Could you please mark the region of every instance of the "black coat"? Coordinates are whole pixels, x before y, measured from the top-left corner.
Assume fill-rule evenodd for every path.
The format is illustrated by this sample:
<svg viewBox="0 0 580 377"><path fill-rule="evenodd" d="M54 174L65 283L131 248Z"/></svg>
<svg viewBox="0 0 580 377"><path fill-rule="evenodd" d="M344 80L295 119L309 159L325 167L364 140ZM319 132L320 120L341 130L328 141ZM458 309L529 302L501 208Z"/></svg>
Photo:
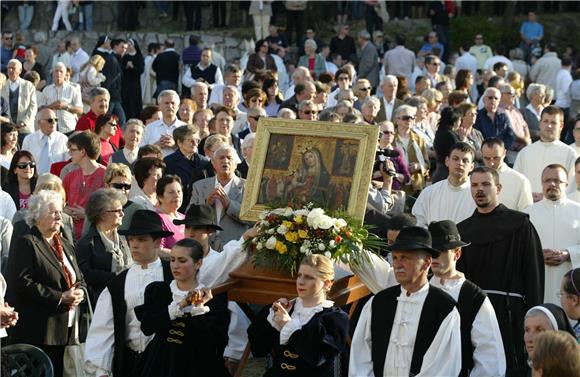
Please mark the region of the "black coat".
<svg viewBox="0 0 580 377"><path fill-rule="evenodd" d="M121 66L123 70L122 93L123 106L126 113L126 119L138 118L143 107L141 91L140 77L144 70L144 57L139 53L134 55L125 54L121 60ZM132 68L127 67L128 62L133 64Z"/></svg>
<svg viewBox="0 0 580 377"><path fill-rule="evenodd" d="M118 60L114 54L98 50L94 53L99 55L105 59L105 64L102 70L102 74L104 75L106 79L101 85L101 86L109 91L110 95L110 102L122 102L122 84L123 74L121 66Z"/></svg>
<svg viewBox="0 0 580 377"><path fill-rule="evenodd" d="M62 293L68 289L63 270L59 261L47 242L43 238L38 228L33 227L29 233L17 240L16 252L10 254L8 261L7 288L6 301L19 312L19 320L14 328L8 330L12 343L23 343L60 346L68 344L68 306L60 304ZM82 275L77 264L73 245L62 237L63 250L73 268L77 282L82 282Z"/></svg>
<svg viewBox="0 0 580 377"><path fill-rule="evenodd" d="M20 204L19 189L18 182L9 182L11 183L6 183L2 185L2 189L10 195L14 202L17 210L20 210ZM36 183L36 179L32 179L30 184L31 186L31 191L34 191Z"/></svg>
<svg viewBox="0 0 580 377"><path fill-rule="evenodd" d="M76 245L76 250L78 261L78 265L84 276L90 296L91 302L94 308L99 295L116 274L111 271L112 259L111 253L107 252L105 246L102 241L95 224L92 224L86 234L80 239ZM127 256L130 252L129 248L124 238L120 236L120 247Z"/></svg>

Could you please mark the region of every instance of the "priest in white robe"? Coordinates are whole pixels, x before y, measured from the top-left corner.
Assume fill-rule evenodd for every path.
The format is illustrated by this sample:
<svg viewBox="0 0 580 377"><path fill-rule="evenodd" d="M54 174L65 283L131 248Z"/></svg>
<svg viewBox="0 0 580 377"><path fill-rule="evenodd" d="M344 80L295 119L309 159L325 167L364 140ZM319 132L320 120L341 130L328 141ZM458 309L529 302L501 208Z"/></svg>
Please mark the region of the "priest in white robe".
<svg viewBox="0 0 580 377"><path fill-rule="evenodd" d="M433 257L440 253L431 247L431 236L426 229L419 227L409 227L402 229L393 246L393 255L395 278L399 284L381 291L367 302L362 312L352 340L349 370L349 376L356 377L384 375L385 376L432 376L434 372L443 376L457 376L461 369L461 348L460 319L454 300L441 290L430 285L427 276Z"/></svg>
<svg viewBox="0 0 580 377"><path fill-rule="evenodd" d="M509 209L521 211L533 203L531 187L529 180L522 174L507 166L504 160L506 156L506 151L503 140L496 138L488 138L482 144L481 149L484 165L497 171L499 175L500 181L502 188L499 194L499 201Z"/></svg>
<svg viewBox="0 0 580 377"><path fill-rule="evenodd" d="M580 156L576 159L574 168L575 174L575 180L576 184L574 188L572 185L569 185L568 190L568 195L567 195L569 199L578 203L580 203Z"/></svg>
<svg viewBox="0 0 580 377"><path fill-rule="evenodd" d="M568 173L563 166L556 164L550 164L544 170L542 176L542 184L544 199L527 208L524 212L528 213L531 221L536 229L540 238L544 254L545 276L544 303L552 303L560 306L560 299L556 296L560 290L562 278L567 271L580 267L580 205L564 196L568 180Z"/></svg>
<svg viewBox="0 0 580 377"><path fill-rule="evenodd" d="M549 164L560 164L566 168L570 173L570 179L573 179L573 170L574 162L577 157L576 152L573 148L560 141L560 134L564 126L564 115L561 109L555 106L548 106L542 112L540 122L540 139L534 143L527 146L519 152L514 165L514 169L527 177L530 182L535 203L541 199L542 188L541 181L542 170Z"/></svg>
<svg viewBox="0 0 580 377"><path fill-rule="evenodd" d="M453 221L457 223L471 216L476 208L470 192L469 173L474 169L474 161L475 151L466 143L461 142L453 145L450 154L446 159L445 163L449 170L449 174L448 178L425 188L418 197L412 209L412 214L417 218L417 225L425 227L432 221L449 220Z"/></svg>

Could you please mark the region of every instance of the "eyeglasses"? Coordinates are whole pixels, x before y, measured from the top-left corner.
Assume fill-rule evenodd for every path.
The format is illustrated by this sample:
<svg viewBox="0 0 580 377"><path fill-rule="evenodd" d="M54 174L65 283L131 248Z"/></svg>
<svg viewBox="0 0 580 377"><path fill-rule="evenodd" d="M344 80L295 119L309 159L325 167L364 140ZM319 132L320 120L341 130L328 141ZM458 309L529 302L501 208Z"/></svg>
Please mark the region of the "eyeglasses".
<svg viewBox="0 0 580 377"><path fill-rule="evenodd" d="M361 91L369 91L372 89L369 87L363 87L365 88L360 88Z"/></svg>
<svg viewBox="0 0 580 377"><path fill-rule="evenodd" d="M107 124L110 125L112 127L116 127L119 125L115 122L112 122Z"/></svg>
<svg viewBox="0 0 580 377"><path fill-rule="evenodd" d="M70 148L68 148L69 152L75 152L81 150L77 148L68 147Z"/></svg>
<svg viewBox="0 0 580 377"><path fill-rule="evenodd" d="M492 100L497 100L495 101L499 100L499 98L494 96L488 96L487 99Z"/></svg>
<svg viewBox="0 0 580 377"><path fill-rule="evenodd" d="M256 103L254 102L258 102L262 103L263 101L263 99L261 98L251 98L250 101Z"/></svg>
<svg viewBox="0 0 580 377"><path fill-rule="evenodd" d="M27 169L29 166L31 169L36 167L36 163L34 162L25 162L21 163L17 163L16 166L17 168L22 169Z"/></svg>
<svg viewBox="0 0 580 377"><path fill-rule="evenodd" d="M121 207L120 209L112 210L108 210L105 212L110 213L115 213L120 215L123 214L123 210Z"/></svg>
<svg viewBox="0 0 580 377"><path fill-rule="evenodd" d="M398 118L404 121L415 120L415 116L405 115L403 116L401 116Z"/></svg>
<svg viewBox="0 0 580 377"><path fill-rule="evenodd" d="M547 178L542 180L542 183L550 184L552 183L556 185L565 184L568 182L564 181L554 178L553 179Z"/></svg>
<svg viewBox="0 0 580 377"><path fill-rule="evenodd" d="M59 122L58 121L58 119L56 118L48 118L44 119L40 119L46 121L51 124Z"/></svg>
<svg viewBox="0 0 580 377"><path fill-rule="evenodd" d="M260 116L250 116L252 117L248 117L254 119L256 121L257 121L262 117Z"/></svg>
<svg viewBox="0 0 580 377"><path fill-rule="evenodd" d="M382 131L378 134L380 134L380 136L389 135L395 135L395 132L393 131Z"/></svg>
<svg viewBox="0 0 580 377"><path fill-rule="evenodd" d="M318 111L314 110L306 110L302 111L304 114L309 115L314 114L312 115L317 115L318 113Z"/></svg>
<svg viewBox="0 0 580 377"><path fill-rule="evenodd" d="M438 62L433 62L435 63L431 63L431 65L438 66L439 66L442 64Z"/></svg>
<svg viewBox="0 0 580 377"><path fill-rule="evenodd" d="M12 37L4 37L4 40L11 40L14 38Z"/></svg>
<svg viewBox="0 0 580 377"><path fill-rule="evenodd" d="M128 191L131 189L131 184L119 183L112 183L111 186L116 189Z"/></svg>

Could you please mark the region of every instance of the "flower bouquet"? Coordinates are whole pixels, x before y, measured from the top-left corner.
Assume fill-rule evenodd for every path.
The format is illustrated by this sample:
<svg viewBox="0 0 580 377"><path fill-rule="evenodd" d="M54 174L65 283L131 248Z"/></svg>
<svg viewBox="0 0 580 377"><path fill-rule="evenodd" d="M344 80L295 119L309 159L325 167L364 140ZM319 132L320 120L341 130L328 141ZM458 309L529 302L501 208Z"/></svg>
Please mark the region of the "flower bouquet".
<svg viewBox="0 0 580 377"><path fill-rule="evenodd" d="M274 268L294 276L301 260L305 256L312 254L322 254L336 262L351 263L359 263L368 257L364 250L376 251L385 246L384 242L377 236L368 232L364 226L358 225L358 220L349 217L341 213L327 213L323 208L315 208L310 203L301 209L285 208L278 208L263 212L257 225L258 229L258 235L244 243L245 248L253 251L254 265L258 267Z"/></svg>

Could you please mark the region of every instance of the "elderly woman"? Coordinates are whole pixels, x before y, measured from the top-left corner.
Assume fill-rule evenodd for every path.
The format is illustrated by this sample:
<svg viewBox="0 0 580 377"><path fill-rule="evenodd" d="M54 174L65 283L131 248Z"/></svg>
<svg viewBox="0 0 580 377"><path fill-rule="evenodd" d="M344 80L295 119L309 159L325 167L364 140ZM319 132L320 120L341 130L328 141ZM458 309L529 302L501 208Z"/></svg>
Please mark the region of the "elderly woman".
<svg viewBox="0 0 580 377"><path fill-rule="evenodd" d="M166 237L161 240L161 248L168 252L174 246L177 241L184 238L185 225L175 225L172 220L184 220L184 215L177 210L182 206L183 194L181 179L176 175L165 175L157 182L156 192L159 204L157 210L161 218L163 230L173 232L173 235Z"/></svg>
<svg viewBox="0 0 580 377"><path fill-rule="evenodd" d="M114 276L131 264L130 250L124 237L120 237L117 231L123 220L123 207L128 199L121 191L111 188L103 188L92 193L85 208L86 217L91 223L89 230L76 244L79 267L85 278L92 304L95 305L98 296Z"/></svg>
<svg viewBox="0 0 580 377"><path fill-rule="evenodd" d="M360 111L363 103L366 98L370 97L372 88L370 81L366 79L358 79L356 83L353 87L353 92L357 99L353 105L354 108Z"/></svg>
<svg viewBox="0 0 580 377"><path fill-rule="evenodd" d="M122 223L119 229L122 230L128 229L130 223L134 213L140 209L146 209L143 205L134 202L130 200L128 200L130 191L132 186L132 174L130 169L127 165L119 163L110 163L107 167L104 178L105 188L112 188L117 190L125 196L126 200L123 209L124 214L122 219ZM89 221L88 226L91 225Z"/></svg>
<svg viewBox="0 0 580 377"><path fill-rule="evenodd" d="M178 118L187 124L193 124L194 113L196 112L197 106L194 101L188 98L186 98L181 100L178 111Z"/></svg>
<svg viewBox="0 0 580 377"><path fill-rule="evenodd" d="M7 280L8 286L7 299L17 310L20 317L18 323L9 333L12 342L31 344L43 349L53 364L55 376L62 376L64 351L75 322L77 308L84 298L84 294L79 284L83 279L77 264L73 244L60 236L60 229L62 225L63 199L61 195L53 191L43 190L31 197L26 215L26 222L31 228L30 233L16 239L15 253L10 253L7 269L8 273Z"/></svg>
<svg viewBox="0 0 580 377"><path fill-rule="evenodd" d="M18 149L18 130L16 124L8 123L3 123L1 127L0 136L0 166L9 169L12 160L14 155Z"/></svg>
<svg viewBox="0 0 580 377"><path fill-rule="evenodd" d="M9 193L13 200L17 209L18 210L26 208L29 200L35 187L38 176L35 160L31 153L23 150L24 151L19 151L14 154L6 179L2 186L3 190Z"/></svg>
<svg viewBox="0 0 580 377"><path fill-rule="evenodd" d="M427 107L428 111L427 120L433 132L435 132L439 121L440 113L441 106L443 101L443 97L442 93L438 90L433 88L429 88L422 92L421 96L426 99L427 103Z"/></svg>
<svg viewBox="0 0 580 377"><path fill-rule="evenodd" d="M99 136L101 144L100 156L100 160L103 165L107 166L111 157L116 151L115 146L111 143L111 139L116 133L118 128L120 127L119 122L116 116L111 114L105 114L97 117L95 124L95 133Z"/></svg>
<svg viewBox="0 0 580 377"><path fill-rule="evenodd" d="M237 169L240 173L242 178L246 179L251 161L255 139L256 133L250 133L243 139L241 143L242 149L242 153L243 161L238 165Z"/></svg>
<svg viewBox="0 0 580 377"><path fill-rule="evenodd" d="M481 148L484 138L481 132L473 127L476 121L477 115L477 105L470 103L466 103L459 106L457 109L461 115L461 123L457 133L459 135L460 141L466 142L472 146L476 152L476 161L482 162Z"/></svg>
<svg viewBox="0 0 580 377"><path fill-rule="evenodd" d="M298 63L298 66L307 68L310 72L312 77L316 78L326 71L326 64L324 59L320 54L316 54L317 46L316 42L312 39L307 39L304 44L305 55L301 56Z"/></svg>
<svg viewBox="0 0 580 377"><path fill-rule="evenodd" d="M532 142L538 141L540 132L539 126L542 110L543 112L546 93L546 88L543 84L531 83L528 87L526 94L529 103L523 111L523 116L528 126Z"/></svg>
<svg viewBox="0 0 580 377"><path fill-rule="evenodd" d="M137 160L135 164L134 169L135 181L136 179L139 190L137 190L136 194L130 198L134 202L143 206L147 209L155 211L158 203L158 200L156 192L157 183L164 173L166 165L161 159L154 157L148 157Z"/></svg>
<svg viewBox="0 0 580 377"><path fill-rule="evenodd" d="M429 153L429 158L434 158L435 156L433 149L433 144L435 136L435 130L432 128L428 118L429 114L428 106L427 101L424 97L420 96L412 96L406 103L411 106L416 108L415 123L412 129L425 139Z"/></svg>
<svg viewBox="0 0 580 377"><path fill-rule="evenodd" d="M363 103L361 109L361 113L365 122L372 125L376 125L377 123L375 119L380 109L380 99L371 96L366 98Z"/></svg>
<svg viewBox="0 0 580 377"><path fill-rule="evenodd" d="M209 109L200 109L195 112L193 116L193 124L198 127L199 131L199 135L200 139L206 138L210 133L209 127L209 123L213 117L213 112Z"/></svg>

